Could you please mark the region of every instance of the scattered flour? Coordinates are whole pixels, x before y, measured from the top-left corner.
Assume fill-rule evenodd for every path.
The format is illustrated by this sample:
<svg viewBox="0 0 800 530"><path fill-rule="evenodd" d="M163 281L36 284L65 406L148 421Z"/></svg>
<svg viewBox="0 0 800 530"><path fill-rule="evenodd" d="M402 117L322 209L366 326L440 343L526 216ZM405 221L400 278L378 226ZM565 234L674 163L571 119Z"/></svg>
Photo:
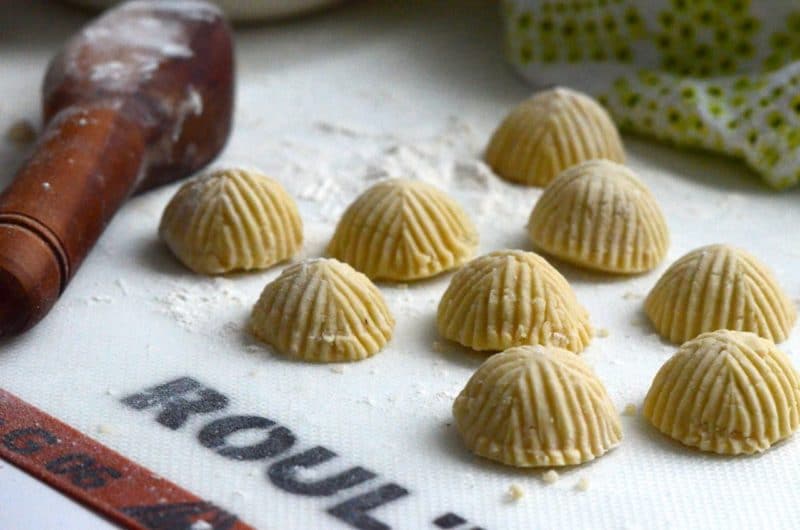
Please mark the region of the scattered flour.
<svg viewBox="0 0 800 530"><path fill-rule="evenodd" d="M434 394L435 398L447 402L452 402L457 398L457 394L452 393L444 391L439 391Z"/></svg>
<svg viewBox="0 0 800 530"><path fill-rule="evenodd" d="M165 295L156 297L156 301L160 304L162 312L170 316L183 328L191 332L208 332L210 326L218 326L220 307L245 306L245 297L243 293L234 287L234 282L225 278L201 279L194 278L188 281L179 282L173 285L172 290ZM240 329L239 324L227 322L219 328L219 333L223 335L234 333Z"/></svg>
<svg viewBox="0 0 800 530"><path fill-rule="evenodd" d="M99 303L108 304L113 302L113 298L109 296L105 295L92 295L89 299L90 303Z"/></svg>
<svg viewBox="0 0 800 530"><path fill-rule="evenodd" d="M128 285L122 278L117 278L114 283L120 290L124 296L129 296L130 292Z"/></svg>
<svg viewBox="0 0 800 530"><path fill-rule="evenodd" d="M318 131L335 137L329 150L309 146L298 140L281 140L276 147L276 157L288 172L299 177L284 179L288 190L297 199L320 203L308 221L335 223L348 204L359 194L378 180L389 178L404 178L421 180L439 188L445 189L470 212L476 222L487 221L499 212L510 212L525 219L541 190L514 186L498 178L482 160L483 138L479 138L472 126L459 117L451 117L442 129L428 137L409 139L400 134L367 132L351 125L328 121L318 121L314 125ZM290 158L286 155L287 151L295 154Z"/></svg>
<svg viewBox="0 0 800 530"><path fill-rule="evenodd" d="M369 397L363 397L359 399L356 402L360 404L364 404L373 408L376 404L373 398Z"/></svg>

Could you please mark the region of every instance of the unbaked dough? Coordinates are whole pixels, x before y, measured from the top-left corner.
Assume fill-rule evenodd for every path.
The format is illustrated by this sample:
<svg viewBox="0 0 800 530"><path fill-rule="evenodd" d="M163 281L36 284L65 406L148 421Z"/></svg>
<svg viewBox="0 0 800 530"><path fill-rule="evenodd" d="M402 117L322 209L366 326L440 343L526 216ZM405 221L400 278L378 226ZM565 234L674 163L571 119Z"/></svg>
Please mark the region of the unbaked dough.
<svg viewBox="0 0 800 530"><path fill-rule="evenodd" d="M471 220L461 206L439 189L418 180L388 179L369 188L348 207L338 224L328 248L329 255L348 263L371 278L378 280L409 281L427 278L461 265L472 256L478 243L478 233Z"/></svg>
<svg viewBox="0 0 800 530"><path fill-rule="evenodd" d="M161 238L184 265L200 274L218 274L238 270L264 269L294 256L303 244L302 222L295 202L278 182L255 170L231 168L207 173L192 179L182 186L168 204L163 214L159 230Z"/></svg>
<svg viewBox="0 0 800 530"><path fill-rule="evenodd" d="M686 445L706 451L729 455L746 454L764 451L776 442L791 435L800 425L800 379L789 358L770 341L748 332L720 330L703 334L681 346L677 353L666 362L657 373L644 402L643 415L661 432Z"/></svg>
<svg viewBox="0 0 800 530"><path fill-rule="evenodd" d="M454 275L438 306L437 321L439 332L444 337L474 349L499 351L515 346L530 344L555 345L577 353L585 349L593 335L587 311L581 306L566 279L542 257L534 253L517 250L502 250L477 258L469 263Z"/></svg>
<svg viewBox="0 0 800 530"><path fill-rule="evenodd" d="M266 285L252 312L249 328L257 338L271 345L280 353L311 362L344 362L361 360L374 355L384 347L391 337L395 322L381 293L367 277L346 264L333 259L309 259L289 267L274 281Z"/></svg>
<svg viewBox="0 0 800 530"><path fill-rule="evenodd" d="M523 346L513 348L491 357L481 365L455 400L453 410L456 426L468 448L476 454L508 465L520 467L560 466L581 464L602 455L620 443L622 434L620 418L602 383L581 357L559 347Z"/></svg>
<svg viewBox="0 0 800 530"><path fill-rule="evenodd" d="M650 191L632 171L623 165L606 160L593 160L574 166L563 173L547 187L535 205L530 217L528 227L531 239L537 247L554 256L582 267L620 274L639 273L653 269L666 255L669 244L669 232L663 213Z"/></svg>
<svg viewBox="0 0 800 530"><path fill-rule="evenodd" d="M502 122L493 134L485 153L485 159L497 174L507 180L533 186L546 186L564 170L586 160L603 158L622 163L625 159L624 149L618 132L608 113L589 96L568 88L559 87L536 94L516 107Z"/></svg>
<svg viewBox="0 0 800 530"><path fill-rule="evenodd" d="M721 329L749 331L776 342L785 341L797 317L796 308L779 286L771 271L756 258L744 250L726 245L717 244L698 248L682 257L668 268L648 295L644 303L645 311L658 332L665 338L675 343L681 343L705 332Z"/></svg>

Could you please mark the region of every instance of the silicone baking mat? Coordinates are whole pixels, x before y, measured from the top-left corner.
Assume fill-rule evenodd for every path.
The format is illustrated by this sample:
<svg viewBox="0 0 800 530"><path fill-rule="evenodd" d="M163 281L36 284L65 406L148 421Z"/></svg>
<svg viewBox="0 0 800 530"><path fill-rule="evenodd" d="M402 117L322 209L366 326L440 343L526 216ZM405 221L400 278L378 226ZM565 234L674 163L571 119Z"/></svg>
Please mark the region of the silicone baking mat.
<svg viewBox="0 0 800 530"><path fill-rule="evenodd" d="M791 439L759 457L723 459L687 451L656 434L640 416L623 417L624 440L620 447L590 465L563 470L557 483L546 486L539 472L510 469L475 458L465 450L451 424L451 402L484 357L443 342L436 335L433 315L450 275L411 285L380 285L398 322L391 344L373 359L350 365L309 365L285 360L253 341L243 329L251 306L265 284L281 270L213 278L196 277L181 267L155 237L159 217L175 186L134 198L117 216L51 315L33 331L1 345L0 386L117 452L254 527L279 530L411 528L653 528L794 526L800 515L800 442ZM490 174L479 155L492 129L512 105L531 92L503 63L495 4L476 2L415 3L413 8L392 3L364 3L292 22L238 31L239 87L235 132L220 164L252 164L279 179L299 202L307 239L300 258L320 255L343 208L361 191L384 175L420 178L444 189L466 207L481 231L480 253L500 248L531 248L523 226L540 191L508 185ZM595 327L608 330L608 337L595 339L583 355L604 381L616 406L640 405L654 373L675 349L656 336L641 311L642 298L671 260L705 243L726 242L745 247L769 264L792 299L800 297L799 192L774 193L734 162L625 138L631 163L662 204L673 237L668 259L653 273L627 279L588 273L557 263L590 313ZM82 19L63 10L48 36L21 36L42 21L32 11L8 37L17 45L0 51L0 125L39 112L35 86L56 42L74 30ZM4 144L0 156L6 179L25 154ZM796 361L800 335L796 330L782 347ZM506 491L516 483L526 495L511 503ZM588 481L588 491L575 489L582 477Z"/></svg>

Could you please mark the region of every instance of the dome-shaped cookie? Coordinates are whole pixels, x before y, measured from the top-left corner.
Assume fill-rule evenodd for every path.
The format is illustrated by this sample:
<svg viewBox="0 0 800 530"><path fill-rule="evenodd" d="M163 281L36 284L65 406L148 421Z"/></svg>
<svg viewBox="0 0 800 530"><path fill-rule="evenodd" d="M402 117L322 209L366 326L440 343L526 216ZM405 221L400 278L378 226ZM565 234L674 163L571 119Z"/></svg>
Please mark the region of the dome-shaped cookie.
<svg viewBox="0 0 800 530"><path fill-rule="evenodd" d="M503 121L495 131L486 150L485 159L496 173L507 180L533 186L545 186L567 168L590 159L607 159L622 163L626 158L619 134L608 113L589 96L566 88L553 88L539 93L518 105Z"/></svg>
<svg viewBox="0 0 800 530"><path fill-rule="evenodd" d="M554 256L582 267L620 274L640 273L652 269L665 257L669 243L669 233L662 211L645 185L625 166L606 160L593 160L574 166L563 173L547 187L533 208L528 227L531 239L537 247Z"/></svg>
<svg viewBox="0 0 800 530"><path fill-rule="evenodd" d="M646 397L643 412L645 417L663 433L684 444L701 450L730 455L747 454L764 451L776 442L791 435L800 425L800 380L787 355L777 349L771 341L746 332L720 330L703 334L684 344L659 370Z"/></svg>
<svg viewBox="0 0 800 530"><path fill-rule="evenodd" d="M351 267L334 259L312 259L290 266L274 281L266 285L252 312L250 329L257 338L271 345L281 353L310 362L343 362L360 360L371 356L381 350L391 337L395 322L380 292L368 278Z"/></svg>
<svg viewBox="0 0 800 530"><path fill-rule="evenodd" d="M556 347L523 346L510 349L487 359L474 374L454 402L453 411L456 426L468 448L478 455L512 466L525 467L575 465L597 458L620 443L622 436L620 418L601 381L581 358L568 351Z"/></svg>
<svg viewBox="0 0 800 530"><path fill-rule="evenodd" d="M339 222L328 248L329 255L349 264L372 279L406 281L427 278L460 265L471 257L478 243L478 234L472 222L462 208L444 193L430 185L416 180L390 179L381 182L368 189L350 205Z"/></svg>
<svg viewBox="0 0 800 530"><path fill-rule="evenodd" d="M495 251L471 261L454 275L438 306L437 323L440 334L444 337L474 349L499 351L514 346L533 344L557 346L577 353L585 349L591 339L592 331L587 312L579 303L567 280L543 258L534 253L517 250Z"/></svg>
<svg viewBox="0 0 800 530"><path fill-rule="evenodd" d="M695 250L682 257L668 268L648 295L644 303L645 311L660 335L674 343L682 343L704 332L722 329L748 331L779 343L787 338L797 316L796 308L783 292L769 269L753 256L742 250L726 245L710 245Z"/></svg>
<svg viewBox="0 0 800 530"><path fill-rule="evenodd" d="M278 182L254 170L228 169L207 173L186 182L173 197L164 211L159 228L159 235L182 263L197 273L218 274L238 270L263 269L290 258L300 249L302 242L302 222L295 202Z"/></svg>

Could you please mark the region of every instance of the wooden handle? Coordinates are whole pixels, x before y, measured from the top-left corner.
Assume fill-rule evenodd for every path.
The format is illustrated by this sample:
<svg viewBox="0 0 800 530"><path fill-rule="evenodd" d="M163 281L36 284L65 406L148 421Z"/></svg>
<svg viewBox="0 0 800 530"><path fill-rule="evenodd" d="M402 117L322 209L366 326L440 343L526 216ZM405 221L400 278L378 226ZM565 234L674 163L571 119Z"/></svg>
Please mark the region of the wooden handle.
<svg viewBox="0 0 800 530"><path fill-rule="evenodd" d="M119 207L130 194L186 176L210 162L224 146L230 130L233 111L233 48L229 29L218 8L199 0L134 0L109 11L72 38L51 64L45 77L43 108L47 125L34 153L0 197L0 335L18 332L31 327L48 312Z"/></svg>
<svg viewBox="0 0 800 530"><path fill-rule="evenodd" d="M0 228L6 236L5 241L0 237L0 267L6 275L16 278L14 292L30 293L30 301L21 304L16 295L17 314L12 321L4 324L0 319L0 332L12 332L27 328L49 309L114 214L134 188L137 178L142 172L145 145L140 128L115 109L112 101L78 109L65 109L51 121L33 155L9 187L0 196ZM0 299L0 306L8 303Z"/></svg>

